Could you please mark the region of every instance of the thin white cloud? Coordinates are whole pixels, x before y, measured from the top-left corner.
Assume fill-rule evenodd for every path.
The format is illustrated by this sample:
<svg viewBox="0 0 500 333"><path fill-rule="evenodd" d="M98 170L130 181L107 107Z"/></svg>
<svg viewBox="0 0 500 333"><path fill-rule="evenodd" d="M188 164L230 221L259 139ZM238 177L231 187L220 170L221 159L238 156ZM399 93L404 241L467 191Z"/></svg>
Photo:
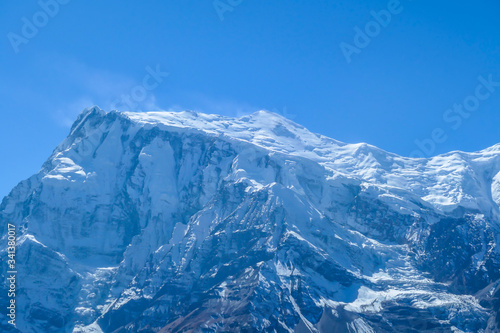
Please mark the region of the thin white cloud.
<svg viewBox="0 0 500 333"><path fill-rule="evenodd" d="M244 102L240 102L227 99L219 99L207 96L207 95L199 93L186 93L185 99L189 100L188 105L174 104L167 108L168 110L173 111L193 110L198 112L219 114L228 116L239 117L250 114L262 109L263 108L256 107Z"/></svg>
<svg viewBox="0 0 500 333"><path fill-rule="evenodd" d="M84 109L91 106L96 105L91 99L86 97L83 97L79 99L71 102L64 103L54 111L52 115L56 121L60 126L66 127L70 128L80 112Z"/></svg>
<svg viewBox="0 0 500 333"><path fill-rule="evenodd" d="M55 107L50 111L53 117L61 126L70 127L80 112L85 108L97 105L105 110L112 110L120 99L124 96L130 95L133 88L141 84L144 77L132 78L105 70L94 68L74 59L70 59L56 56L42 60L48 71L54 73L64 87L71 87L71 93L58 96L58 101L50 104ZM153 91L147 91L147 96L135 107L133 111L140 111L161 110L156 101L157 101Z"/></svg>

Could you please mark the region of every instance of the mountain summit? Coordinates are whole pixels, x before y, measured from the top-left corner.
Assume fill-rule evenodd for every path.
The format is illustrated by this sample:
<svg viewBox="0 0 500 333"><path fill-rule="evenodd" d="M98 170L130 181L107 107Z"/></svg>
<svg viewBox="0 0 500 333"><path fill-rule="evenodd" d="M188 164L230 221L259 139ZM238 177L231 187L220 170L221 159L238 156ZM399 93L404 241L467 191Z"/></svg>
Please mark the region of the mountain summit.
<svg viewBox="0 0 500 333"><path fill-rule="evenodd" d="M67 138L56 148L38 174L18 184L0 205L0 257L7 258L7 224L15 224L17 235L17 328L13 328L2 310L0 314L0 331L29 333L48 332L358 332L500 332L500 144L476 153L453 152L427 159L405 158L366 144L347 144L319 135L274 113L263 111L237 118L191 112L106 112L96 107L81 112ZM8 307L7 266L1 265L0 306Z"/></svg>

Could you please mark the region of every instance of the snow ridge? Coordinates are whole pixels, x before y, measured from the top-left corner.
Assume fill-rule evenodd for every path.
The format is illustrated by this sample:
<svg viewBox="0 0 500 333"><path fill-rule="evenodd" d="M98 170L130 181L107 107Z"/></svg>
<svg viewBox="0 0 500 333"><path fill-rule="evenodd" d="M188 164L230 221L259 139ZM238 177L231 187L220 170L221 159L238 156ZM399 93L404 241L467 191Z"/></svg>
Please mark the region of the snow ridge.
<svg viewBox="0 0 500 333"><path fill-rule="evenodd" d="M499 212L500 196L500 144L475 153L453 152L426 159L413 159L392 154L367 144L347 144L311 132L281 116L265 111L237 118L191 112L107 112L95 107L84 110L72 127L69 135L54 151L38 174L19 184L0 204L1 249L6 249L5 224L14 222L18 228L19 304L18 332L173 332L187 330L214 332L242 330L252 331L357 332L494 332L498 331L500 288ZM16 332L0 314L0 330ZM5 282L0 288L0 304L6 301ZM2 282L7 271L1 267Z"/></svg>

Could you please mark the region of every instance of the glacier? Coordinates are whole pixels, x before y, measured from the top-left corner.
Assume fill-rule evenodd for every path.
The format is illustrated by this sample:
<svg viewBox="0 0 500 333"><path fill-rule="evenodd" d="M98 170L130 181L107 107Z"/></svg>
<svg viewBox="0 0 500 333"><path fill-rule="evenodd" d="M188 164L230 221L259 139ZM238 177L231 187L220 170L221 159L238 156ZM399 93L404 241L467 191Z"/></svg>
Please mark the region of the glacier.
<svg viewBox="0 0 500 333"><path fill-rule="evenodd" d="M94 106L81 112L66 139L56 148L37 174L18 184L0 204L1 308L7 308L7 223L17 225L17 327L10 325L4 311L0 311L1 332L72 332L79 333L136 332L500 332L500 144L471 154L457 151L425 159L398 156L368 144L346 144L318 134L276 114L264 110L238 118L192 112L106 112Z"/></svg>

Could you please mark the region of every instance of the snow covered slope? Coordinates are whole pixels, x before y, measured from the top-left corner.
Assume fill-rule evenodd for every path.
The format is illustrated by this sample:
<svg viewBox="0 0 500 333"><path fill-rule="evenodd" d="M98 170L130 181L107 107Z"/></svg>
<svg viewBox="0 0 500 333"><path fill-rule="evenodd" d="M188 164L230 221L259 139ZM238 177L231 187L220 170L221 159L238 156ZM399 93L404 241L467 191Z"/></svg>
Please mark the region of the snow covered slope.
<svg viewBox="0 0 500 333"><path fill-rule="evenodd" d="M18 229L18 331L23 332L354 332L496 332L500 331L500 144L476 153L454 152L429 159L403 158L366 144L347 144L316 134L276 114L262 111L238 119L190 112L105 112L95 107L85 110L77 119L68 138L59 145L38 174L20 183L0 205L1 258L5 258L7 223L14 223ZM8 304L5 282L0 287L0 307ZM0 330L14 332L2 311ZM0 271L5 281L6 265Z"/></svg>

